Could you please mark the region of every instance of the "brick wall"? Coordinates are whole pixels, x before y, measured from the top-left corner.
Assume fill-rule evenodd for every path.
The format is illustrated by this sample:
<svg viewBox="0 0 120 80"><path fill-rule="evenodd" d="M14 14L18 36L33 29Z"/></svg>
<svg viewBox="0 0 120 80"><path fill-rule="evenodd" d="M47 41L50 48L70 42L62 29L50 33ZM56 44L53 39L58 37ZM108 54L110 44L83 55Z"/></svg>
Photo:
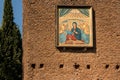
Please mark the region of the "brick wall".
<svg viewBox="0 0 120 80"><path fill-rule="evenodd" d="M120 63L120 17L120 1L118 0L23 0L23 73L24 71L23 76L24 74L23 80L120 80L120 71L119 67ZM86 48L56 48L55 45L55 40L56 16L55 18L56 12L56 5L81 6L85 5L88 6L92 6L94 11L94 18L93 23L94 21L94 47L92 48L88 48L86 51Z"/></svg>

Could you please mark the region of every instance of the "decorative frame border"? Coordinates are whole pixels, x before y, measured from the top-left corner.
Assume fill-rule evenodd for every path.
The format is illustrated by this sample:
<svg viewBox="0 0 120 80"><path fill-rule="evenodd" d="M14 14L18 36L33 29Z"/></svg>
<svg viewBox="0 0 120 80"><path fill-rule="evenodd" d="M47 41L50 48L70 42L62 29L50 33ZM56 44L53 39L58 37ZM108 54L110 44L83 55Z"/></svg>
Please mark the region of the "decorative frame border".
<svg viewBox="0 0 120 80"><path fill-rule="evenodd" d="M56 42L56 47L93 47L93 32L94 34L93 29L93 8L90 6L67 6L61 5L57 5L56 8L56 40L55 38ZM88 45L83 45L85 44L81 45L59 45L59 9L62 8L67 8L78 9L76 8L89 9L90 11L89 15L90 13L90 27L91 25L90 30L90 44Z"/></svg>

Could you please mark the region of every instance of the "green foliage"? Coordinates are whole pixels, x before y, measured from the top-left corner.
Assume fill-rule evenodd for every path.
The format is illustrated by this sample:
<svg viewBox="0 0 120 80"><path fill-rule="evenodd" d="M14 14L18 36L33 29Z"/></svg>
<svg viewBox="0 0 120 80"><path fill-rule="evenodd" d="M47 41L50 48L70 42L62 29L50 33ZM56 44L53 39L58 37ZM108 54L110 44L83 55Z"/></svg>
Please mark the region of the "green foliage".
<svg viewBox="0 0 120 80"><path fill-rule="evenodd" d="M1 49L0 54L0 80L22 80L22 42L21 35L17 26L13 21L13 11L12 7L11 0L4 0L4 11L3 20L2 29L0 31L0 51Z"/></svg>

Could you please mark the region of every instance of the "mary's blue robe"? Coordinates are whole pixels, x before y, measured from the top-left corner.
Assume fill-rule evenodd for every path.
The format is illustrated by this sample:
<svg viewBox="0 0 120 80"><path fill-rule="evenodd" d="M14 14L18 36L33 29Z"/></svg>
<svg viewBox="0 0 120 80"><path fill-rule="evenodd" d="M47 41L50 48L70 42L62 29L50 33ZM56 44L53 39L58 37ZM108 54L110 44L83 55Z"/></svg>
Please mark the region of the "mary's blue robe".
<svg viewBox="0 0 120 80"><path fill-rule="evenodd" d="M72 34L73 32L77 40L81 40L81 30L78 28L75 29L75 30L77 33L77 35L74 31L74 28L72 28L71 30Z"/></svg>

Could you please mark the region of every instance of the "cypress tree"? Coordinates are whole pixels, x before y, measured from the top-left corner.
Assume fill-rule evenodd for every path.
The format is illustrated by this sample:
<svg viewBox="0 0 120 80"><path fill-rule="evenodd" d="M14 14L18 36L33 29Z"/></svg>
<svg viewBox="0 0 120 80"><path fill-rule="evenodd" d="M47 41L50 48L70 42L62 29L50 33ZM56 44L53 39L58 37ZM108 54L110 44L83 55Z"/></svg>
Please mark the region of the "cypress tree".
<svg viewBox="0 0 120 80"><path fill-rule="evenodd" d="M2 58L1 54L2 54L1 46L2 42L2 29L0 27L0 63L1 65Z"/></svg>
<svg viewBox="0 0 120 80"><path fill-rule="evenodd" d="M2 38L3 40L2 30L0 26L0 80L5 80L2 74L2 67L4 55L3 57L2 53L2 41L3 43Z"/></svg>
<svg viewBox="0 0 120 80"><path fill-rule="evenodd" d="M21 80L22 78L22 41L20 32L17 26L13 20L14 20L13 14L13 10L11 0L4 0L4 12L3 16L2 31L2 35L1 50L2 54L1 52L2 59L1 57L2 61L2 63L0 65L1 69L0 70L0 76L3 78L0 80Z"/></svg>
<svg viewBox="0 0 120 80"><path fill-rule="evenodd" d="M0 52L1 54L1 49L2 37L2 29L0 27Z"/></svg>

